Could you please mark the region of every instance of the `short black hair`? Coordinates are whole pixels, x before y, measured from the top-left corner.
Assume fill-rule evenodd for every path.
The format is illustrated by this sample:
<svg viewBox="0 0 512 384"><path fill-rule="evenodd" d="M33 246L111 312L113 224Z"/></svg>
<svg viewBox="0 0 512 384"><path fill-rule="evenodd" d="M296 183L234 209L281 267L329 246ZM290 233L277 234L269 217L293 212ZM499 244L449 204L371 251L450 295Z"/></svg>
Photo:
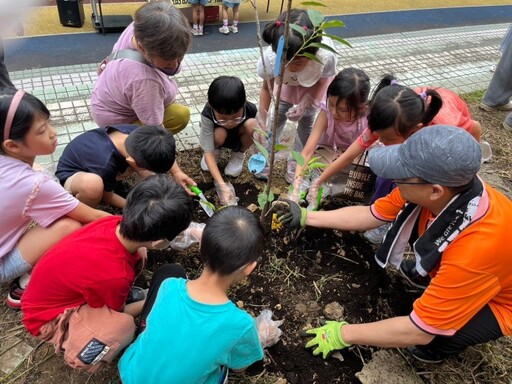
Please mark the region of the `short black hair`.
<svg viewBox="0 0 512 384"><path fill-rule="evenodd" d="M240 109L244 107L246 102L246 93L244 85L240 78L233 76L220 76L213 80L208 89L208 103L215 111L221 114L231 115L240 111Z"/></svg>
<svg viewBox="0 0 512 384"><path fill-rule="evenodd" d="M264 235L262 226L258 218L246 208L235 206L230 206L217 211L209 220L204 229L201 241L201 258L206 267L218 274L224 276L230 275L238 269L250 263L258 260L262 253L264 241Z"/></svg>
<svg viewBox="0 0 512 384"><path fill-rule="evenodd" d="M173 135L162 127L153 125L139 127L130 133L126 139L125 146L127 153L134 159L138 166L147 170L157 173L164 173L168 172L174 163L175 159L175 151L176 147Z"/></svg>
<svg viewBox="0 0 512 384"><path fill-rule="evenodd" d="M144 242L165 239L172 241L177 235L188 227L192 219L192 201L183 188L167 176L161 174L148 177L135 186L128 194L123 212L123 218L120 225L120 231L121 235L131 241Z"/></svg>

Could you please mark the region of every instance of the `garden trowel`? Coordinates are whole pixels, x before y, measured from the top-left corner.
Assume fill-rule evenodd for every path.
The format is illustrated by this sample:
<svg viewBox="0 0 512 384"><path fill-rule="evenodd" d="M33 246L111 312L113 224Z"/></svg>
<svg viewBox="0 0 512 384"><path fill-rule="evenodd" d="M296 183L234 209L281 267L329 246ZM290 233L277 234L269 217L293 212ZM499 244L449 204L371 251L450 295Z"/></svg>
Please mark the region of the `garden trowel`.
<svg viewBox="0 0 512 384"><path fill-rule="evenodd" d="M207 200L203 193L198 187L189 185L189 189L195 194L199 197L200 201L199 200L200 205L207 215L210 217L214 214L214 205Z"/></svg>

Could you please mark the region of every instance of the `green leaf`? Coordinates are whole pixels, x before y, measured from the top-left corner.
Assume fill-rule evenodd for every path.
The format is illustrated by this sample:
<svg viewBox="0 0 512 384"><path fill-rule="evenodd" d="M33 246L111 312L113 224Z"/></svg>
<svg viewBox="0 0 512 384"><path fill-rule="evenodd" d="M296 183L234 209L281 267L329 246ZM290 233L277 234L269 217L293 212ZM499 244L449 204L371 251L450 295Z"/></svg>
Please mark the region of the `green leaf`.
<svg viewBox="0 0 512 384"><path fill-rule="evenodd" d="M335 49L328 45L327 44L319 43L314 42L314 43L309 44L308 46L317 47L334 53L337 54L337 52Z"/></svg>
<svg viewBox="0 0 512 384"><path fill-rule="evenodd" d="M312 9L308 9L307 12L309 18L314 26L317 27L321 25L325 18L323 14L318 11Z"/></svg>
<svg viewBox="0 0 512 384"><path fill-rule="evenodd" d="M305 52L303 54L302 52L299 56L307 57L307 58L316 62L322 63L322 61L315 55Z"/></svg>
<svg viewBox="0 0 512 384"><path fill-rule="evenodd" d="M268 163L269 159L269 154L267 150L263 145L256 141L254 141L254 143L258 149L260 153L264 156Z"/></svg>
<svg viewBox="0 0 512 384"><path fill-rule="evenodd" d="M276 152L284 150L288 148L288 146L283 144L276 144L274 147L274 149Z"/></svg>
<svg viewBox="0 0 512 384"><path fill-rule="evenodd" d="M267 139L269 136L269 134L267 132L256 126L255 125L254 130L257 132L261 135L266 137Z"/></svg>
<svg viewBox="0 0 512 384"><path fill-rule="evenodd" d="M299 152L295 151L292 150L291 153L292 156L295 160L299 166L303 167L304 165L304 157Z"/></svg>
<svg viewBox="0 0 512 384"><path fill-rule="evenodd" d="M265 191L258 193L258 204L261 211L263 211L264 208L268 201L268 199L267 195Z"/></svg>
<svg viewBox="0 0 512 384"><path fill-rule="evenodd" d="M302 2L299 4L303 7L312 6L324 7L328 7L324 4L319 2L311 1L305 1L307 2Z"/></svg>
<svg viewBox="0 0 512 384"><path fill-rule="evenodd" d="M328 166L324 163L320 162L315 162L308 164L308 168L313 169L324 169Z"/></svg>
<svg viewBox="0 0 512 384"><path fill-rule="evenodd" d="M306 31L300 26L296 24L289 24L290 28L294 30L303 36L303 39L306 35Z"/></svg>
<svg viewBox="0 0 512 384"><path fill-rule="evenodd" d="M335 19L333 20L327 20L322 23L322 29L332 28L345 27L345 23L340 20Z"/></svg>
<svg viewBox="0 0 512 384"><path fill-rule="evenodd" d="M273 190L270 190L267 198L267 202L270 203L273 201L274 201L275 197L273 192L271 191Z"/></svg>
<svg viewBox="0 0 512 384"><path fill-rule="evenodd" d="M352 47L351 44L342 38L336 35L324 33L321 35L324 36L331 38L333 40L348 46L351 47Z"/></svg>

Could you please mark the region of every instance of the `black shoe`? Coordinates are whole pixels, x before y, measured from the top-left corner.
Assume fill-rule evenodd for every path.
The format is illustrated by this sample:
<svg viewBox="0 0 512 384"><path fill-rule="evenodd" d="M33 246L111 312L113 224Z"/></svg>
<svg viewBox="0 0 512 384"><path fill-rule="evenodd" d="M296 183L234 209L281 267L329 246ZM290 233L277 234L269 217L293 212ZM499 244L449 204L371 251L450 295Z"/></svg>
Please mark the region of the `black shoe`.
<svg viewBox="0 0 512 384"><path fill-rule="evenodd" d="M421 276L416 269L416 264L414 260L403 260L401 263L399 268L401 273L405 278L408 283L415 287L425 290L429 284L431 280L429 276Z"/></svg>
<svg viewBox="0 0 512 384"><path fill-rule="evenodd" d="M437 353L425 347L411 346L407 348L408 350L414 358L424 363L440 363L444 361L444 358Z"/></svg>
<svg viewBox="0 0 512 384"><path fill-rule="evenodd" d="M145 290L140 287L134 286L132 286L130 290L129 294L126 300L125 304L128 304L140 301L145 300L147 293L147 289Z"/></svg>

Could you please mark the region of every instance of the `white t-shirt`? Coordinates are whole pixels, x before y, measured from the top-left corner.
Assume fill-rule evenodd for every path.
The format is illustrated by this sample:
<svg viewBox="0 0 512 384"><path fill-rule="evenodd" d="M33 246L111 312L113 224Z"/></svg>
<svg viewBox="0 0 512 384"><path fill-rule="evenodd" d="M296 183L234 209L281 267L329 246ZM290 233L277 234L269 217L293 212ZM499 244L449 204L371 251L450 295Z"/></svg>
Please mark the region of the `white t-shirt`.
<svg viewBox="0 0 512 384"><path fill-rule="evenodd" d="M50 176L34 170L27 164L19 160L6 156L0 155L0 210L2 217L0 221L0 257L4 256L13 249L32 221L34 221L43 227L47 227L60 217L64 216L78 206L79 201L70 194Z"/></svg>
<svg viewBox="0 0 512 384"><path fill-rule="evenodd" d="M332 52L321 48L317 51L316 56L321 62L310 60L305 68L299 72L292 72L285 70L283 77L283 83L281 99L292 104L298 104L304 97L310 93L310 88L316 84L322 78L329 78L332 80L336 74L336 66L337 60L336 55ZM274 78L274 71L276 54L269 45L263 52L265 67L260 56L256 66L258 76L265 79L267 72L271 80ZM333 47L332 39L324 36L322 43ZM318 105L325 100L325 93L321 93L324 95L321 100L314 100ZM327 90L328 84L324 84Z"/></svg>

